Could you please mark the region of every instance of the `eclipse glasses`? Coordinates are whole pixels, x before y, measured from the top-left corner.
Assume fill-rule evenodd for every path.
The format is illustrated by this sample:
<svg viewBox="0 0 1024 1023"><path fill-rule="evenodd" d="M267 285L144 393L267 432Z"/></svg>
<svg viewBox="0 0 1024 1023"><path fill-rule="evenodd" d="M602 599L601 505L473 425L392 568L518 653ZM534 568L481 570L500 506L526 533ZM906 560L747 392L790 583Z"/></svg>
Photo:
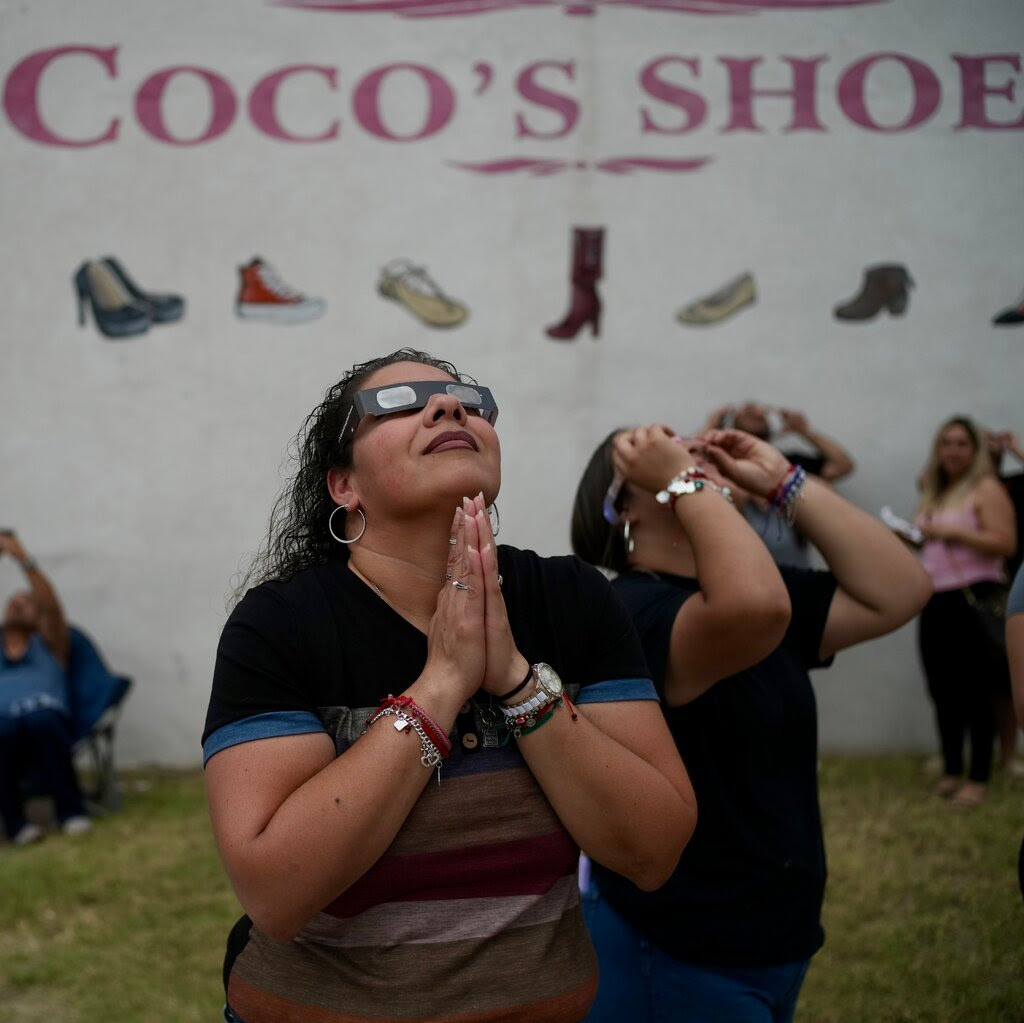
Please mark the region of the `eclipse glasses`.
<svg viewBox="0 0 1024 1023"><path fill-rule="evenodd" d="M423 408L434 394L444 394L454 396L465 410L477 414L491 425L497 420L498 408L490 390L486 387L458 382L434 380L402 383L357 391L353 397L353 402L340 433L340 439L344 438L354 411L357 415L356 424L365 414L377 417Z"/></svg>

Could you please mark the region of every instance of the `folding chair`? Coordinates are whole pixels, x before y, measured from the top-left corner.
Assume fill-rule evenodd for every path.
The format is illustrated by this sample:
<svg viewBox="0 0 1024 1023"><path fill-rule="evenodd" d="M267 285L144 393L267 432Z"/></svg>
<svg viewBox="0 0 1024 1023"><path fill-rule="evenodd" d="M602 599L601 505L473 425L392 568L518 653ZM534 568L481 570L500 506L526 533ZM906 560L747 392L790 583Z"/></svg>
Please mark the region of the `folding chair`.
<svg viewBox="0 0 1024 1023"><path fill-rule="evenodd" d="M121 798L115 771L114 746L116 728L126 698L133 684L131 678L110 672L92 641L82 630L72 626L68 671L70 706L76 736L75 749L76 762L85 761L92 779L83 785L83 794L93 812L118 811L121 807Z"/></svg>

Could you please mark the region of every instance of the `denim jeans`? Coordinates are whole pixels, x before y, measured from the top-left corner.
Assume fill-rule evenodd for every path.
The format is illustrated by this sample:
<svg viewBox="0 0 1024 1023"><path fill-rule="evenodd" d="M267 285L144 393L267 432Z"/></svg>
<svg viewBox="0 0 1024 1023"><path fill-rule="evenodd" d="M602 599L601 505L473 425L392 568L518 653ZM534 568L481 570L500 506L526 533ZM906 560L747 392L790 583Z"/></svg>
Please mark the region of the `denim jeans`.
<svg viewBox="0 0 1024 1023"><path fill-rule="evenodd" d="M744 968L720 968L685 963L670 955L645 938L612 909L592 887L582 897L586 922L599 957L600 983L595 1003L587 1019L591 1023L734 1023L792 1023L800 990L810 960L766 967Z"/></svg>
<svg viewBox="0 0 1024 1023"><path fill-rule="evenodd" d="M70 719L64 714L50 708L40 708L17 717L0 716L0 815L10 838L26 823L20 782L27 773L33 772L43 793L53 798L58 819L62 823L70 817L86 813L72 761L73 731Z"/></svg>

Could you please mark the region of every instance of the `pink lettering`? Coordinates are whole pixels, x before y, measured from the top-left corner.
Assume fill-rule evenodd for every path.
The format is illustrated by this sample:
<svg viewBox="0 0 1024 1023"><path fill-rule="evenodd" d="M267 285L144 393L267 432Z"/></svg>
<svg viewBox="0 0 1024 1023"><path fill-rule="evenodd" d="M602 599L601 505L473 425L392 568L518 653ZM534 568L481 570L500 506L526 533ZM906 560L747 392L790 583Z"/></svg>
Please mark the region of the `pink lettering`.
<svg viewBox="0 0 1024 1023"><path fill-rule="evenodd" d="M868 57L851 65L842 75L837 88L839 103L847 117L855 123L869 130L880 132L893 132L906 131L921 124L933 115L941 100L941 85L936 75L923 63L900 53L883 53ZM907 117L901 124L889 125L879 124L867 109L865 84L868 73L880 61L894 61L906 68L913 86L913 106Z"/></svg>
<svg viewBox="0 0 1024 1023"><path fill-rule="evenodd" d="M1021 58L1016 54L994 54L979 56L954 55L953 59L960 67L962 86L962 103L961 120L955 127L955 131L971 127L989 130L1012 130L1024 128L1024 114L1015 121L993 121L987 116L986 97L992 95L1003 96L1012 103L1015 99L1015 81L1011 78L1001 86L989 86L986 81L986 65L990 63L1007 63L1014 71L1021 73Z"/></svg>
<svg viewBox="0 0 1024 1023"><path fill-rule="evenodd" d="M237 101L229 84L218 75L203 68L192 66L179 66L155 73L144 81L136 94L135 103L136 117L145 131L157 140L173 145L188 146L201 144L219 136L229 128L234 119L237 108ZM196 75L204 80L209 88L212 104L210 119L206 129L201 135L191 139L174 138L167 129L162 112L162 102L165 90L172 78L183 73Z"/></svg>
<svg viewBox="0 0 1024 1023"><path fill-rule="evenodd" d="M686 116L682 123L674 126L666 126L656 123L645 107L641 107L641 129L643 133L670 134L681 134L698 128L706 118L707 104L703 97L692 91L662 79L658 73L662 67L670 63L679 63L689 68L695 77L700 77L699 59L674 56L666 56L654 60L643 68L640 75L641 86L647 94L685 112Z"/></svg>
<svg viewBox="0 0 1024 1023"><path fill-rule="evenodd" d="M327 141L337 138L339 133L339 120L333 120L325 131L318 135L302 135L290 132L282 127L277 116L276 101L278 88L286 78L301 72L312 72L325 78L332 90L336 90L337 84L336 68L312 65L295 65L280 70L264 77L255 85L249 97L248 108L250 118L256 127L266 135L286 142L309 143Z"/></svg>
<svg viewBox="0 0 1024 1023"><path fill-rule="evenodd" d="M365 76L357 86L353 99L353 107L357 120L370 134L392 141L414 141L425 138L442 130L452 118L455 108L455 94L444 78L429 68L418 64L394 64L379 69ZM380 93L384 79L393 72L402 70L412 72L420 76L426 84L428 93L428 108L423 128L411 134L400 135L390 130L384 123L380 113Z"/></svg>
<svg viewBox="0 0 1024 1023"><path fill-rule="evenodd" d="M562 127L546 131L540 131L530 127L522 114L517 114L515 120L516 138L556 139L564 137L570 133L577 123L579 116L579 105L573 98L546 89L535 81L535 74L542 69L551 68L564 72L571 82L575 77L575 62L562 63L551 61L540 61L526 67L517 77L516 83L519 94L527 101L557 112L562 116Z"/></svg>
<svg viewBox="0 0 1024 1023"><path fill-rule="evenodd" d="M110 78L117 78L115 59L117 47L103 49L84 46L65 46L37 52L27 57L18 63L8 76L4 86L3 101L4 110L13 127L33 141L48 145L68 147L89 147L113 141L118 137L119 118L111 119L104 134L87 139L71 139L58 135L47 127L40 114L38 93L41 76L52 61L69 54L83 54L96 57L106 69Z"/></svg>
<svg viewBox="0 0 1024 1023"><path fill-rule="evenodd" d="M725 57L718 58L729 72L731 119L721 131L726 132L745 130L760 132L764 130L754 122L752 100L756 97L776 97L793 99L793 118L783 130L787 132L802 130L822 132L826 130L817 117L815 107L817 69L828 57L822 56L805 59L783 56L792 69L793 85L789 88L755 88L753 84L753 69L762 62L761 58L744 59Z"/></svg>

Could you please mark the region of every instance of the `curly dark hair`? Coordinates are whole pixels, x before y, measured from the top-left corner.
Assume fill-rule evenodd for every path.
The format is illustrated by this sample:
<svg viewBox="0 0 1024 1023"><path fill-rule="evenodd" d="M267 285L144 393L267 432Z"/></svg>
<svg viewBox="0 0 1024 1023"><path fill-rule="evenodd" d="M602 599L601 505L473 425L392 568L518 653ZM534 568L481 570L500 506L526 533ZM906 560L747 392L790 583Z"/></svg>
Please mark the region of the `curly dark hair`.
<svg viewBox="0 0 1024 1023"><path fill-rule="evenodd" d="M331 468L344 469L353 465L354 424L349 422L354 409L352 397L371 374L384 367L399 362L415 362L439 369L463 383L475 383L472 379L458 372L451 363L412 348L403 348L387 355L354 365L326 393L322 401L306 418L300 430L289 446L290 458L298 466L274 502L265 539L248 566L233 594L235 602L251 587L270 580L285 581L311 565L330 560L347 560L347 548L332 539L327 525L336 506L328 491L327 474ZM339 512L333 528L343 536L345 512Z"/></svg>
<svg viewBox="0 0 1024 1023"><path fill-rule="evenodd" d="M621 528L608 523L603 514L604 498L614 476L611 454L612 439L620 432L621 428L611 431L593 453L577 487L571 521L571 545L575 554L590 564L620 572L628 568L627 554ZM621 503L625 495L623 491L616 503Z"/></svg>

